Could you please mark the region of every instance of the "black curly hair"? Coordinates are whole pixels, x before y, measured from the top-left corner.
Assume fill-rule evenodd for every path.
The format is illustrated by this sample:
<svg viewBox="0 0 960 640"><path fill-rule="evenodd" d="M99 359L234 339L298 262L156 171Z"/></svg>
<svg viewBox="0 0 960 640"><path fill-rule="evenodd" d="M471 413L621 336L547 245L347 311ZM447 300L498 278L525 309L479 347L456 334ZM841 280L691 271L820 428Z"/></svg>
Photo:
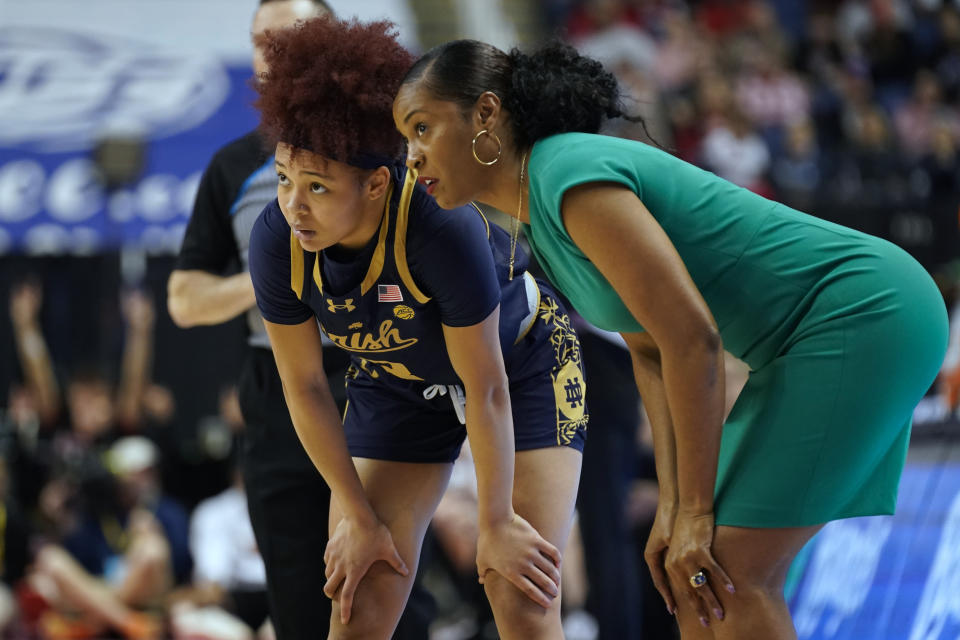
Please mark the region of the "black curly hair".
<svg viewBox="0 0 960 640"><path fill-rule="evenodd" d="M642 118L625 113L620 105L621 95L617 79L597 61L582 55L569 45L555 41L530 54L526 54L515 48L508 54L493 46L479 41L464 39L446 43L433 48L417 60L405 76L403 85L418 81L437 98L454 102L466 109L471 108L482 93L490 90L499 97L505 109L510 113L516 144L522 148L530 147L536 141L554 134L569 132L597 133L606 119L621 118L646 126Z"/></svg>

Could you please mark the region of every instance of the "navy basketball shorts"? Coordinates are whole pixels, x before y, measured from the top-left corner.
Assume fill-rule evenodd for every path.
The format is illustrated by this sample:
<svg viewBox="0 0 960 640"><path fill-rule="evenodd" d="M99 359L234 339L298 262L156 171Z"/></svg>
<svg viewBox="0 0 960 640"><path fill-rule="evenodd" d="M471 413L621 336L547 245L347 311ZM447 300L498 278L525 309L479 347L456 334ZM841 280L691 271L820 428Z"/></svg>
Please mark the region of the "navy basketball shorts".
<svg viewBox="0 0 960 640"><path fill-rule="evenodd" d="M519 451L561 446L583 450L588 419L585 381L579 341L565 309L541 283L542 294L525 330L505 356L514 426L515 450ZM381 375L374 379L359 367L353 365L347 375L347 406L343 421L348 448L353 457L424 463L454 462L466 436L463 418L463 390L456 385L433 385Z"/></svg>

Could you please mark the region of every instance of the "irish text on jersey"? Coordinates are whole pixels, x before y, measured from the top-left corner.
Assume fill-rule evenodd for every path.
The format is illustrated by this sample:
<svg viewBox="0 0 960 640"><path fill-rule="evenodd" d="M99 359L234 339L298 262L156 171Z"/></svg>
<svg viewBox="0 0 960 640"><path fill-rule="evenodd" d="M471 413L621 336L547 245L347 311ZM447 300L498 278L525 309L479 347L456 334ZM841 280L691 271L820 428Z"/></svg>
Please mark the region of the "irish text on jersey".
<svg viewBox="0 0 960 640"><path fill-rule="evenodd" d="M417 343L418 339L413 337L407 338L401 337L399 329L393 327L393 320L384 320L379 327L379 333L358 331L344 336L327 333L328 337L336 346L355 353L375 354L405 349Z"/></svg>

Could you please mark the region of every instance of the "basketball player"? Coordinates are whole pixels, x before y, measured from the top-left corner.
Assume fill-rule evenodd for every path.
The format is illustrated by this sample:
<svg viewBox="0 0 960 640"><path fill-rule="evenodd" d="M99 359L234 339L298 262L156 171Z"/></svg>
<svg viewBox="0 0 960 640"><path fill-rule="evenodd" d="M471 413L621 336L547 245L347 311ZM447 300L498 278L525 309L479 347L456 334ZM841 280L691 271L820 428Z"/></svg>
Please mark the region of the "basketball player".
<svg viewBox="0 0 960 640"><path fill-rule="evenodd" d="M251 234L250 271L295 427L304 446L332 489L326 594L334 598L330 638L389 638L407 598L425 529L444 490L464 436L469 437L478 479L478 570L491 603L501 639L560 639L559 557L571 527L586 423L579 344L566 313L549 290L525 272L527 258L504 231L489 224L474 206L442 211L430 196L432 185L401 166L402 143L391 119L392 98L412 60L383 23L345 23L326 16L269 37L264 48L269 75L259 88L263 130L276 142L277 199L263 211ZM351 356L345 416L340 421L324 375L321 333Z"/></svg>

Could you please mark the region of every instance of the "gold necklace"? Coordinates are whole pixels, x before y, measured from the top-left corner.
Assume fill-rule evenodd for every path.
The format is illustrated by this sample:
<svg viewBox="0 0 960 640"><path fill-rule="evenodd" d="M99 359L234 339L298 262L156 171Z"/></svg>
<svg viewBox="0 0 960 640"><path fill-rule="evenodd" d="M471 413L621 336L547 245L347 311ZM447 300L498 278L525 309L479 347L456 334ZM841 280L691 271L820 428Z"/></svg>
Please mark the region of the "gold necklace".
<svg viewBox="0 0 960 640"><path fill-rule="evenodd" d="M525 172L526 151L522 155L519 179L519 189L518 204L516 216L511 225L511 250L509 264L509 277L508 279L512 281L514 270L515 253L520 229L520 219L522 207L523 184Z"/></svg>

